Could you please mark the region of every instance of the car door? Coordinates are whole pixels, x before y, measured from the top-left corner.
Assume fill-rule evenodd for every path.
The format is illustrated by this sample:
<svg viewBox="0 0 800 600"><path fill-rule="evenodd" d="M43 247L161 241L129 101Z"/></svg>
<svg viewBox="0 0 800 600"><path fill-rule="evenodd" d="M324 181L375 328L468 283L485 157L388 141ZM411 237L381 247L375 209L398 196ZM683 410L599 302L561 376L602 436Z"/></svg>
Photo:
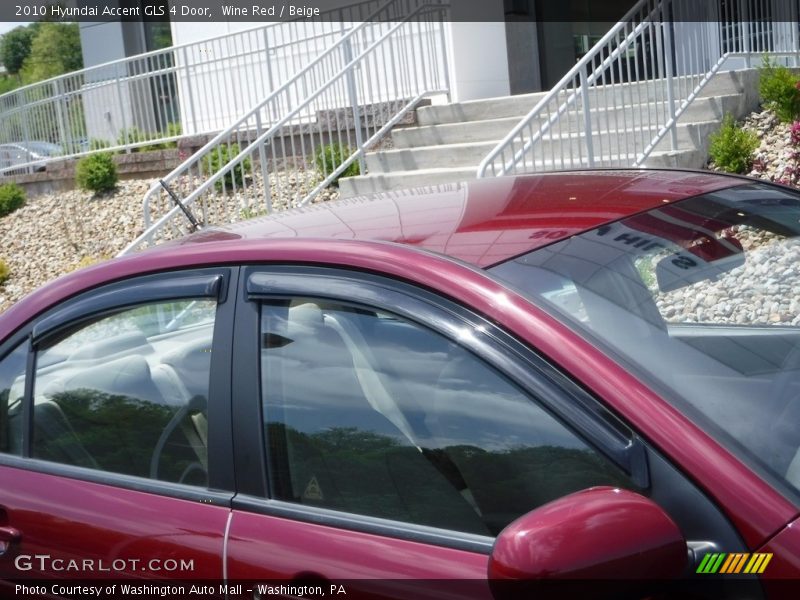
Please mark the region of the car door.
<svg viewBox="0 0 800 600"><path fill-rule="evenodd" d="M234 443L237 489L227 547L227 574L239 597L261 597L275 592L298 597L318 587L328 593L361 591L379 597L438 597L454 593L467 597L492 597L486 577L489 557L496 534L518 517L550 501L593 486L604 485L627 488L657 499L683 528L690 540L738 549L742 542L713 505L623 424L546 361L474 313L428 291L384 278L329 269L286 267L244 269L239 289L234 356Z"/></svg>
<svg viewBox="0 0 800 600"><path fill-rule="evenodd" d="M63 303L24 328L2 346L0 368L0 581L46 583L48 594L70 596L68 582L124 579L135 585L157 580L178 583L199 579L221 580L224 535L232 492L230 438L230 362L229 343L234 304L227 299L227 286L236 279L236 270L224 268L185 271L142 277L102 287Z"/></svg>

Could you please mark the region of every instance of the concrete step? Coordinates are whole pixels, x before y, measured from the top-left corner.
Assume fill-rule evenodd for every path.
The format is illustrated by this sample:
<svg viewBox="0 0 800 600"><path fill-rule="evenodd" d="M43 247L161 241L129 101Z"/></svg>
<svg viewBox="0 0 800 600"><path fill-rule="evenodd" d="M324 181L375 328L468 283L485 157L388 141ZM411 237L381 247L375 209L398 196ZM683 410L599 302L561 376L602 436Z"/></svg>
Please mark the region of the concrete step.
<svg viewBox="0 0 800 600"><path fill-rule="evenodd" d="M721 119L717 120L707 121L692 123L680 123L676 126L678 146L678 150L698 150L704 154L704 160L708 156L709 136L718 130L721 123ZM662 139L655 147L654 152L667 152L671 151L671 141L669 135L665 135ZM702 166L702 162L698 166Z"/></svg>
<svg viewBox="0 0 800 600"><path fill-rule="evenodd" d="M423 107L417 110L418 125L429 125L475 121L524 116L545 96L546 92L537 93ZM656 101L663 101L667 98L665 80L646 81L598 86L590 90L590 106L624 109L633 105ZM700 93L700 97L722 96L736 94L744 94L749 102L758 95L758 73L756 69L718 73L705 87ZM673 86L676 91L691 89L696 82L696 78L674 77ZM577 104L582 104L579 98Z"/></svg>
<svg viewBox="0 0 800 600"><path fill-rule="evenodd" d="M675 151L655 151L645 160L644 167L649 168L679 168L700 169L704 167L707 161L708 155L707 149L684 149Z"/></svg>
<svg viewBox="0 0 800 600"><path fill-rule="evenodd" d="M428 106L417 109L417 120L420 125L430 125L448 123L459 123L463 122L512 117L520 118L529 112L546 93L536 93L485 99L441 105Z"/></svg>
<svg viewBox="0 0 800 600"><path fill-rule="evenodd" d="M498 140L402 148L366 154L367 170L372 174L411 170L478 166L485 156L494 149ZM634 154L644 149L658 132L658 126L623 130L603 130L594 132L592 136L593 150L596 154L616 155L624 151ZM560 163L560 156L580 158L587 156L586 136L577 131L559 135L545 135L537 145L535 156L544 160L550 158ZM704 138L718 126L719 121L707 121L702 123L681 124L677 126L678 149L704 148ZM656 149L669 150L671 141L667 138L660 142Z"/></svg>
<svg viewBox="0 0 800 600"><path fill-rule="evenodd" d="M502 118L430 125L417 127L411 127L394 129L391 134L392 140L395 148L408 148L446 144L454 144L500 140L520 122L521 117L508 117Z"/></svg>
<svg viewBox="0 0 800 600"><path fill-rule="evenodd" d="M395 130L393 134L394 149L366 155L368 175L340 180L340 190L343 197L380 191L411 188L424 185L467 180L475 176L480 162L546 94L539 93L525 95L418 108L418 126ZM637 82L600 87L591 91L592 141L596 167L629 167L659 129L655 117L657 102L663 103L666 91L660 82ZM682 115L677 128L677 149L673 151L670 137L665 135L645 162L646 167L701 168L707 159L709 135L717 130L723 114L732 113L739 119L758 105L758 72L752 70L718 73ZM583 116L578 110L569 110L562 117L562 122L543 136L535 155L519 170L529 172L588 167L586 138L582 135ZM689 87L687 78L675 78L676 98ZM624 129L619 126L624 113L626 125ZM581 99L576 99L575 106L581 106Z"/></svg>
<svg viewBox="0 0 800 600"><path fill-rule="evenodd" d="M464 143L389 150L366 154L367 171L371 174L399 171L420 170L461 167L476 167L480 162L496 145L496 141L475 143Z"/></svg>
<svg viewBox="0 0 800 600"><path fill-rule="evenodd" d="M493 141L502 139L520 122L520 118L508 117L494 119L395 129L392 133L392 138L395 148L413 148L413 147L474 142ZM649 103L622 108L595 109L591 111L592 127L602 129L616 128L624 121L631 126L638 126L652 122L658 117L663 121L663 105ZM741 112L740 106L743 101L741 95L727 95L719 97L697 98L682 115L681 122L701 122L721 119L726 112ZM571 111L561 119L561 130L568 128L583 127L583 114L576 111ZM540 123L546 120L546 114L536 122Z"/></svg>
<svg viewBox="0 0 800 600"><path fill-rule="evenodd" d="M668 96L667 80L663 79L656 80L592 87L588 93L590 108L603 108L626 109L636 105L653 102L666 103ZM698 98L704 98L734 95L752 92L758 93L757 71L751 70L742 72L726 72L718 74L709 81L699 93ZM685 98L699 83L699 77L674 77L673 82L673 96L676 100ZM561 92L561 100L564 101L573 91ZM575 104L582 107L582 98L578 97Z"/></svg>
<svg viewBox="0 0 800 600"><path fill-rule="evenodd" d="M746 106L754 106L758 104L759 100L759 74L757 69L742 69L744 70L718 72L708 83L701 92L702 97L720 96L724 95L737 94L742 95L742 100Z"/></svg>
<svg viewBox="0 0 800 600"><path fill-rule="evenodd" d="M464 181L474 179L476 174L476 168L456 168L425 169L385 174L370 174L363 176L339 179L340 198L345 198L391 190L407 189L421 186Z"/></svg>
<svg viewBox="0 0 800 600"><path fill-rule="evenodd" d="M363 176L339 179L340 198L347 198L359 195L366 195L385 191L407 189L428 185L468 181L475 178L477 169L466 167L453 167L412 170L387 173L373 173ZM705 163L706 155L703 151L694 149L664 152L654 152L646 162L645 166L655 168L699 168ZM576 157L573 161L540 161L529 168L527 172L540 172L576 168L588 168L587 164ZM607 155L598 158L597 167L629 167L636 157L624 155Z"/></svg>

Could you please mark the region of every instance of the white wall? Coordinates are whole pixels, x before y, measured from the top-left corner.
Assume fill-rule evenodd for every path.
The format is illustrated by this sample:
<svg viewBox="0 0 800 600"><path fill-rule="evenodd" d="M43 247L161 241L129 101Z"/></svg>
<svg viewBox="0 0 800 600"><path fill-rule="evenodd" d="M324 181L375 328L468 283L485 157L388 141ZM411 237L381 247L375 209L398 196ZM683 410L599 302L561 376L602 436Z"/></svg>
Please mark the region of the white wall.
<svg viewBox="0 0 800 600"><path fill-rule="evenodd" d="M194 42L189 46L176 51L177 80L184 131L189 134L216 131L226 128L238 118L268 98L272 93L336 44L355 23L300 22L294 23L265 24L248 29L230 24L223 24L231 33L225 38L202 41L192 40L193 36L209 32L209 28L196 23L172 23L173 37L180 43ZM392 43L368 52L369 59L357 69L357 101L360 105L410 99L425 85L437 89L444 89L444 37L441 26L428 23L411 22L392 34ZM342 70L346 63L344 49L340 47L328 54L324 62L315 66L312 83L302 88L296 86L278 96L280 105L270 114L270 118L281 117ZM305 116L313 120L316 111L351 106L349 92L341 78ZM351 57L355 57L397 24L393 23L373 23L352 37ZM475 69L475 58L470 58L469 93L473 96L481 89L488 95L497 90L495 85L488 94L486 83L479 78L487 74ZM397 66L397 72L387 66Z"/></svg>
<svg viewBox="0 0 800 600"><path fill-rule="evenodd" d="M510 90L505 22L453 22L446 25L447 38L447 49L450 75L451 97L454 102L509 95Z"/></svg>
<svg viewBox="0 0 800 600"><path fill-rule="evenodd" d="M126 79L130 73L124 65L112 65L93 70L88 73L82 89L87 138L116 143L121 131L135 126L142 131L157 131L149 84L143 80L131 81ZM91 67L122 59L129 55L141 53L144 46L143 32L139 23L123 23L119 21L81 22L79 28L84 66Z"/></svg>
<svg viewBox="0 0 800 600"><path fill-rule="evenodd" d="M238 33L234 38L207 42L178 53L177 64L180 68L207 59L211 64L179 71L178 82L182 118L186 134L220 130L267 97L271 91L310 62L338 39L342 24L314 21L286 23L264 30L268 23L242 22L173 22L171 26L174 45L194 44L212 37ZM422 50L424 60L418 57L415 65L418 78L435 62L448 58L451 99L461 101L510 94L505 22L496 18L503 15L503 0L487 0L484 9L488 18L495 18L496 22L453 22L444 24L444 35L431 36L432 42ZM390 76L384 76L382 66L376 62L362 76L367 83L372 101L400 100L408 97L407 88ZM315 32L322 37L298 51L298 40ZM399 52L410 44L398 42L394 53L387 51L384 60L400 60ZM336 0L331 6L352 4L352 0ZM341 106L347 105L347 98L343 98ZM454 3L453 10L458 10L458 3Z"/></svg>

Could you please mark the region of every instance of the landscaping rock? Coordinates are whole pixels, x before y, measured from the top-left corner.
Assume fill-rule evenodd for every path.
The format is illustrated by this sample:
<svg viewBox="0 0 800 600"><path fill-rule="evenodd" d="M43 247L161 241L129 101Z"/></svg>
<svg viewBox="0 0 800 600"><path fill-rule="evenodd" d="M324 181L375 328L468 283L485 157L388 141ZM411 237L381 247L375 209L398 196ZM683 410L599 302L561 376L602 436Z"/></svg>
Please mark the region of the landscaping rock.
<svg viewBox="0 0 800 600"><path fill-rule="evenodd" d="M30 197L24 206L0 220L0 258L7 262L10 272L8 280L0 286L0 312L45 283L69 272L96 262L112 258L143 232L142 200L153 181L132 179L120 182L114 191L101 195L79 190L57 192ZM306 172L279 174L281 189L293 192L289 200L273 197L273 210L281 210L306 193L308 186L315 180ZM260 211L242 211L239 204L241 198L230 196L230 214L208 214L209 222L217 223L256 216ZM326 201L338 197L338 190L330 188L322 191L315 201Z"/></svg>

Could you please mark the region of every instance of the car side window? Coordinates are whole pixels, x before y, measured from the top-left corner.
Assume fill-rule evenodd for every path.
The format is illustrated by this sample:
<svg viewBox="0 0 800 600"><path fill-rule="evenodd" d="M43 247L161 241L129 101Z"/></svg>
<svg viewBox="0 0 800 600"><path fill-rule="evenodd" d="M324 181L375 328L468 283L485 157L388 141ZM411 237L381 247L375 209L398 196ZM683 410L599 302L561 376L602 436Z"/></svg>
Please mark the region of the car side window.
<svg viewBox="0 0 800 600"><path fill-rule="evenodd" d="M309 298L264 301L261 306L261 389L273 496L284 501L470 533L494 536L517 517L558 497L596 485L634 487L623 472L548 413L537 402L483 360L437 332L393 314L360 306Z"/></svg>
<svg viewBox="0 0 800 600"><path fill-rule="evenodd" d="M24 392L26 365L28 353L28 341L26 340L15 348L0 361L0 453L15 454L20 454L22 447L22 408Z"/></svg>
<svg viewBox="0 0 800 600"><path fill-rule="evenodd" d="M32 448L34 458L105 471L187 484L205 486L207 482L207 408L211 354L216 302L207 300L187 300L148 304L121 311L70 330L38 347L34 380L34 434Z"/></svg>

